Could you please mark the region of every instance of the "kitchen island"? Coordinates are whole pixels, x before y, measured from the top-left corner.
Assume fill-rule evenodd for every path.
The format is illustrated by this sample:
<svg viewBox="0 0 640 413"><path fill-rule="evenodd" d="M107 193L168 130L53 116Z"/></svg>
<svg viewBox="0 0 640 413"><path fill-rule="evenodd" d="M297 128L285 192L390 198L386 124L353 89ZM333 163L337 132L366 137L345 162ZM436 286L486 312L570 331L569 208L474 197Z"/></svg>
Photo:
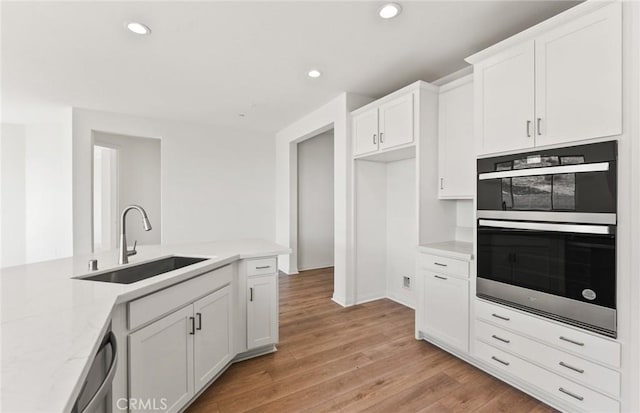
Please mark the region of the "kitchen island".
<svg viewBox="0 0 640 413"><path fill-rule="evenodd" d="M99 272L119 267L117 251L99 254L84 255L4 269L0 271L1 327L2 357L1 410L5 412L65 412L71 410L80 391L103 337L111 327L114 311L132 301L186 281L218 268L243 260L289 254L289 249L270 242L259 240L248 240L167 246L140 246L137 255L131 258L130 266L168 256L177 255L207 258L205 261L130 284L117 284L73 278L90 274L87 266L89 259L98 259ZM120 347L127 347L124 341Z"/></svg>

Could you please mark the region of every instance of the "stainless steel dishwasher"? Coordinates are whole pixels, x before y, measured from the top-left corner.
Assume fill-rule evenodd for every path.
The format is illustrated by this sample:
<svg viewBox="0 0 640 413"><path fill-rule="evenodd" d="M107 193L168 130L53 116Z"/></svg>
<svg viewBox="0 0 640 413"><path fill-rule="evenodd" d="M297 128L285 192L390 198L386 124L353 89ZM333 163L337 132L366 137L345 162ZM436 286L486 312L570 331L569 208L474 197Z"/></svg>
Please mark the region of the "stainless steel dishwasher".
<svg viewBox="0 0 640 413"><path fill-rule="evenodd" d="M104 338L93 361L86 379L72 411L74 413L107 413L111 411L111 402L110 398L111 390L111 385L116 371L118 359L117 354L117 341L113 332L109 331Z"/></svg>

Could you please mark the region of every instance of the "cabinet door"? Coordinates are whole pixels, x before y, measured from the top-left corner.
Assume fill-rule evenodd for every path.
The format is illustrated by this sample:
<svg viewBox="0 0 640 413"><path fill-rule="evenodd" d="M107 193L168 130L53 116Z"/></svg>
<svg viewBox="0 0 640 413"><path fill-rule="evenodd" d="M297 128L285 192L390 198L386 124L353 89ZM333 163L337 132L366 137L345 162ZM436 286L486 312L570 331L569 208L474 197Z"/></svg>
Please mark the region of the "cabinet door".
<svg viewBox="0 0 640 413"><path fill-rule="evenodd" d="M413 93L407 95L383 104L379 108L380 149L385 149L410 143L414 141L414 110Z"/></svg>
<svg viewBox="0 0 640 413"><path fill-rule="evenodd" d="M478 133L478 139L481 139L480 152L484 154L530 148L534 147L534 42L530 41L506 51L482 63L475 78L476 88L476 112L479 116Z"/></svg>
<svg viewBox="0 0 640 413"><path fill-rule="evenodd" d="M194 394L193 351L193 336L192 324L193 306L188 306L169 315L134 333L129 336L129 394L130 399L149 407L153 412L154 406L168 412L178 412ZM141 412L146 410L135 410Z"/></svg>
<svg viewBox="0 0 640 413"><path fill-rule="evenodd" d="M475 180L474 173L475 158L474 153L473 130L474 119L473 114L473 85L470 81L443 92L439 96L439 198L473 198Z"/></svg>
<svg viewBox="0 0 640 413"><path fill-rule="evenodd" d="M252 277L247 280L248 293L247 312L247 347L250 349L276 343L278 338L277 333L278 323L277 278L276 274L271 276Z"/></svg>
<svg viewBox="0 0 640 413"><path fill-rule="evenodd" d="M430 335L462 351L467 352L469 344L469 287L468 280L459 279L454 277L442 275L431 272L424 272L424 312L423 316L425 332Z"/></svg>
<svg viewBox="0 0 640 413"><path fill-rule="evenodd" d="M536 39L536 145L556 144L584 139L619 135L622 131L622 69L621 34L621 3L614 3L547 33Z"/></svg>
<svg viewBox="0 0 640 413"><path fill-rule="evenodd" d="M353 117L352 122L354 146L354 155L361 155L374 152L378 150L379 137L378 136L378 109L375 108L357 115Z"/></svg>
<svg viewBox="0 0 640 413"><path fill-rule="evenodd" d="M231 359L232 348L231 343L231 288L227 286L199 300L192 305L195 316L195 325L196 333L194 337L195 383L195 391L197 392L222 370Z"/></svg>

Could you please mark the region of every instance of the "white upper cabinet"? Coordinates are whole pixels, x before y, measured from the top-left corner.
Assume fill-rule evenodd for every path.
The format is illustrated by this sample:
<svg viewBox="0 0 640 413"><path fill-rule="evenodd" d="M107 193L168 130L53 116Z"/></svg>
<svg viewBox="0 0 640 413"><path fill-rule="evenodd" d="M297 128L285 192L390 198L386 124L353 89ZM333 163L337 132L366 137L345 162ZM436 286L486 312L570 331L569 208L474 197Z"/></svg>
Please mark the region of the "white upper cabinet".
<svg viewBox="0 0 640 413"><path fill-rule="evenodd" d="M386 149L414 142L414 115L413 94L411 93L383 104L379 108L379 143L380 149Z"/></svg>
<svg viewBox="0 0 640 413"><path fill-rule="evenodd" d="M416 143L421 133L420 128L436 127L437 121L430 115L437 115L437 103L434 103L432 97L437 96L438 88L425 82L418 81L388 95L351 112L351 119L354 157L374 161L389 162L402 159L416 157Z"/></svg>
<svg viewBox="0 0 640 413"><path fill-rule="evenodd" d="M567 143L580 140L618 135L622 132L622 89L621 4L617 1L547 30L539 29L537 35L523 34L523 42L489 56L484 52L480 52L481 57L473 56L467 60L474 63L476 125L478 154L486 154L532 148L539 146ZM512 38L504 42L516 42ZM545 21L546 27L553 26Z"/></svg>
<svg viewBox="0 0 640 413"><path fill-rule="evenodd" d="M482 152L487 153L506 151L530 147L534 146L533 131L534 107L534 42L528 42L495 56L484 64L476 73L478 102L481 109L477 111L481 117L481 127L480 131Z"/></svg>
<svg viewBox="0 0 640 413"><path fill-rule="evenodd" d="M622 101L621 16L620 4L616 3L610 6L546 33L536 39L536 145L548 145L584 139L617 135L622 133L621 126Z"/></svg>
<svg viewBox="0 0 640 413"><path fill-rule="evenodd" d="M379 136L378 138L378 109L374 108L353 117L352 123L353 127L354 155L361 155L378 151Z"/></svg>
<svg viewBox="0 0 640 413"><path fill-rule="evenodd" d="M473 77L470 75L464 78L442 86L439 96L439 132L438 136L439 166L438 196L442 199L464 199L473 197L475 180L474 173L475 158L474 153L473 126L474 119L473 112Z"/></svg>

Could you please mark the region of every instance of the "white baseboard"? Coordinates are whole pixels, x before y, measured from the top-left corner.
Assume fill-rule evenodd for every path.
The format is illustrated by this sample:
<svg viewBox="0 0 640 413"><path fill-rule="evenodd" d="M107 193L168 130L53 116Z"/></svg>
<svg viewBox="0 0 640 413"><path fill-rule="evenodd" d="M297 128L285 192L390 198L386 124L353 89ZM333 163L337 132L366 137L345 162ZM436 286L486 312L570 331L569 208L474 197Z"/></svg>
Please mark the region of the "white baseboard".
<svg viewBox="0 0 640 413"><path fill-rule="evenodd" d="M409 302L406 298L399 295L393 294L389 294L385 297L395 302L405 306L414 310L415 310L415 306L414 304Z"/></svg>

